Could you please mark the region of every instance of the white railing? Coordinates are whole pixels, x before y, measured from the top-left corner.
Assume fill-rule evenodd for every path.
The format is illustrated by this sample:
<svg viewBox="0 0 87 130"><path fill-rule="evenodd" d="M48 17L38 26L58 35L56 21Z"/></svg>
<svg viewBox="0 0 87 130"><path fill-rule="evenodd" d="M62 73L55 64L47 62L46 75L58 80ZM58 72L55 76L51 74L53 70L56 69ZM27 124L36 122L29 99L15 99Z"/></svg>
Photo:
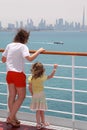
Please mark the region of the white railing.
<svg viewBox="0 0 87 130"><path fill-rule="evenodd" d="M58 110L53 109L53 107L50 109L48 109L48 112L54 113L58 113L62 114L69 115L72 117L70 118L66 118L66 116L62 118L57 116L47 116L47 117L50 121L51 122L53 123L51 124L64 126L69 127L71 127L73 130L77 128L78 129L86 130L87 128L86 119L87 121L87 114L77 113L76 110L75 106L78 105L83 105L87 107L87 102L83 102L77 101L75 99L75 95L76 91L78 93L82 93L86 94L87 92L86 90L82 90L78 89L78 91L75 87L75 82L76 80L81 81L85 81L83 82L87 81L87 78L76 78L75 75L75 69L87 69L87 67L85 66L75 66L75 57L77 56L81 56L82 59L85 56L87 56L87 53L83 53L69 52L47 52L49 51L45 52L45 54L50 55L48 54L57 55L68 55L72 57L72 64L70 65L57 65L60 67L57 69L62 68L70 68L72 71L72 76L67 77L59 76L57 72L55 77L54 75L54 80L55 78L57 83L57 79L60 79L71 80L72 82L71 88L66 89L66 84L63 85L65 85L64 88L57 87L59 86L59 85L56 87L45 86L45 90L46 88L49 92L49 90L53 90L57 92L57 91L61 91L70 92L72 93L72 98L71 100L51 98L47 97L47 101L52 101L53 103L53 101L57 102L58 105L59 102L64 103L68 103L72 104L72 108L71 112L68 112L68 108L67 111L59 110L59 108L56 109ZM1 93L1 88L0 91L0 97L3 96L3 97L8 95L8 93L2 92ZM28 106L22 105L21 109L22 108L25 109L29 109L29 103ZM7 103L0 102L0 106L7 106ZM80 117L85 118L85 120L81 119L82 120L76 119L76 116ZM44 65L49 67L49 68L54 65L51 64L44 64ZM0 81L0 85L6 85L6 84L5 80L4 82ZM1 70L0 75L4 75L7 73L2 71ZM19 115L22 119L26 120L26 119L22 114L22 118L20 115L19 113ZM26 94L26 98L31 98L31 96L27 95ZM3 116L4 114L2 115L2 110L1 108L1 113L0 117ZM25 112L26 118L28 115L28 114L27 112L27 116ZM36 51L31 51L31 53L35 52ZM26 65L29 65L29 63L26 63ZM0 63L1 64L2 64L1 60ZM24 112L22 113L23 115L24 113ZM29 119L30 121L30 119L28 116ZM27 73L26 75L28 75ZM56 122L55 120L56 118ZM83 110L84 112L84 109Z"/></svg>

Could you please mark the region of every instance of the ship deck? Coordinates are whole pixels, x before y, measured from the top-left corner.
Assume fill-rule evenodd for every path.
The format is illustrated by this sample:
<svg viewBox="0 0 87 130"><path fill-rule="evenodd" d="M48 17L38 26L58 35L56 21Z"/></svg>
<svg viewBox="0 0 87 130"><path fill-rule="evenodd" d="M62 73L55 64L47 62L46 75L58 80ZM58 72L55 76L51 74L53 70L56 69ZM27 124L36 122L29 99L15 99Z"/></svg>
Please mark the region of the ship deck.
<svg viewBox="0 0 87 130"><path fill-rule="evenodd" d="M47 111L48 113L52 113L52 115L48 114L46 114L46 119L50 124L50 126L46 128L42 128L41 130L87 130L87 111L86 113L87 107L87 98L87 89L84 89L83 87L84 81L86 86L87 86L87 76L84 76L87 70L87 64L82 65L78 66L78 64L74 64L78 62L78 60L81 60L81 64L83 58L87 57L87 53L79 52L53 52L47 51L42 54L58 56L60 55L62 58L62 55L66 57L66 59L68 55L71 64L67 65L69 64L66 65L66 62L62 64L61 63L58 65L60 69L63 69L63 71L66 71L66 75L62 76L59 72L56 72L56 75L54 77L55 83L56 81L57 86L53 85L54 86L48 85L50 86L45 86L45 90L54 92L55 94L55 90L58 96L59 92L65 93L60 96L61 97L54 96L56 97L51 96L46 97L48 102L52 103L55 102L56 108L55 110L55 107L50 107ZM0 126L0 130L36 130L36 124L35 113L33 113L29 112L29 107L27 104L23 104L21 107L20 111L17 114L18 119L21 121L21 125L20 128L12 128L11 126L7 126L5 121L8 116L8 107L7 102L8 96L7 86L4 76L5 78L6 73L4 69L1 70L0 75L1 79L0 84ZM31 98L30 94L26 95L26 98L25 103L28 99L29 102ZM44 65L50 68L54 65L46 63ZM64 85L65 86L60 87L59 82L63 81ZM77 94L80 94L81 96L79 100L76 99ZM2 62L0 60L0 68L3 68ZM70 75L67 75L67 71L70 70ZM67 80L69 81L69 85L67 88ZM32 50L29 52L33 53L36 51ZM79 86L79 83L82 83L81 88ZM68 97L69 98L64 98L64 94ZM79 73L81 69L81 73L83 69L83 74ZM2 52L5 50L1 49L0 52ZM26 62L26 66L31 64L27 63ZM70 110L68 110L68 107L70 107ZM78 83L78 84L75 84L75 82ZM81 106L77 108L77 106ZM26 75L28 76L27 72ZM84 101L82 100L83 98L84 100ZM59 107L58 105L59 103Z"/></svg>
<svg viewBox="0 0 87 130"><path fill-rule="evenodd" d="M36 123L32 122L29 122L21 121L21 124L19 128L15 128L11 126L6 124L5 119L0 118L0 130L37 130L36 127ZM41 128L40 130L73 130L70 128L58 126L55 126L51 125L45 128Z"/></svg>

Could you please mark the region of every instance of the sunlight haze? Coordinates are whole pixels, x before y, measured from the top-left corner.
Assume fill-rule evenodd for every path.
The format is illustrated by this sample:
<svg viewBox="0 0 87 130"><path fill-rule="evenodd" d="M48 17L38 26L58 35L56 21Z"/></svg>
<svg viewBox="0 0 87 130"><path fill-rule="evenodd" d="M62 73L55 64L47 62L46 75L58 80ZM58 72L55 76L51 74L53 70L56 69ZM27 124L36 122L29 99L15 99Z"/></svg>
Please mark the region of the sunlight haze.
<svg viewBox="0 0 87 130"><path fill-rule="evenodd" d="M62 18L65 20L63 21L74 22L80 22L82 25L83 8L84 6L85 8L85 22L87 25L87 0L0 0L0 20L2 23L2 25L6 25L8 23L15 23L17 21L21 21L26 22L28 18L29 19L32 19L35 25L37 25L43 17L43 19L47 21L45 22L48 24L55 24L56 19Z"/></svg>

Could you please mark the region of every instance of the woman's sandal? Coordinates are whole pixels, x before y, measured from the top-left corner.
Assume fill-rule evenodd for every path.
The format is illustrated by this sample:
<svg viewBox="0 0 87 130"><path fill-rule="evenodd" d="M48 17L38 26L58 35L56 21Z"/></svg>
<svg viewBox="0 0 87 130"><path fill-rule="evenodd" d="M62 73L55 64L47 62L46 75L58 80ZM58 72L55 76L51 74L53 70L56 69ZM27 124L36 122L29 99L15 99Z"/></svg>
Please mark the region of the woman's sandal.
<svg viewBox="0 0 87 130"><path fill-rule="evenodd" d="M15 118L16 119L14 119L17 124L20 124L20 121L19 120Z"/></svg>
<svg viewBox="0 0 87 130"><path fill-rule="evenodd" d="M6 123L8 124L6 125L11 125L11 126L16 128L20 127L20 123L19 125L15 120L11 120L8 116Z"/></svg>
<svg viewBox="0 0 87 130"><path fill-rule="evenodd" d="M39 122L36 126L37 129L41 129L42 128L40 123Z"/></svg>

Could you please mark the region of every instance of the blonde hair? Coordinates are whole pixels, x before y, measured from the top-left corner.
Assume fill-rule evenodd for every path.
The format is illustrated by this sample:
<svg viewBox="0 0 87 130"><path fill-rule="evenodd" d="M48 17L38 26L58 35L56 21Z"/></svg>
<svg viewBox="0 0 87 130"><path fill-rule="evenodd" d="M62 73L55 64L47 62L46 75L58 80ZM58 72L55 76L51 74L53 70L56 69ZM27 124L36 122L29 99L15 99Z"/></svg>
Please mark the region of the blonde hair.
<svg viewBox="0 0 87 130"><path fill-rule="evenodd" d="M39 62L37 62L33 64L31 69L32 75L32 79L35 78L35 79L42 76L45 70L43 64Z"/></svg>

